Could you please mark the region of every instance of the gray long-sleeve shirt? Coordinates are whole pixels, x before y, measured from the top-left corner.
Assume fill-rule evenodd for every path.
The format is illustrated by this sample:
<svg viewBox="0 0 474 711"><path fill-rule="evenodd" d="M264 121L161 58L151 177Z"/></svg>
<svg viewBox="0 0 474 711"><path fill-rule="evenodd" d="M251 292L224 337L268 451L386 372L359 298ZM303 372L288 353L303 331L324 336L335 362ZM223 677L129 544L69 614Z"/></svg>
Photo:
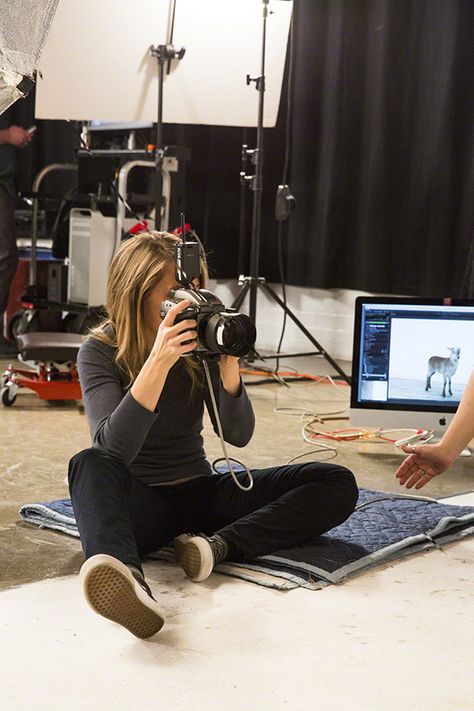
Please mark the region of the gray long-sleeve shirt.
<svg viewBox="0 0 474 711"><path fill-rule="evenodd" d="M137 402L124 384L122 374L115 361L115 348L91 337L81 346L78 357L78 368L84 403L90 426L93 445L123 460L137 477L149 485L169 484L209 474L211 469L204 452L202 436L204 401L207 407L216 432L216 423L207 387L194 387L181 359L170 370L154 412L149 411ZM231 397L222 386L217 363L212 360L209 365L225 441L236 446L246 446L253 433L255 420L251 404L243 384L239 397Z"/></svg>

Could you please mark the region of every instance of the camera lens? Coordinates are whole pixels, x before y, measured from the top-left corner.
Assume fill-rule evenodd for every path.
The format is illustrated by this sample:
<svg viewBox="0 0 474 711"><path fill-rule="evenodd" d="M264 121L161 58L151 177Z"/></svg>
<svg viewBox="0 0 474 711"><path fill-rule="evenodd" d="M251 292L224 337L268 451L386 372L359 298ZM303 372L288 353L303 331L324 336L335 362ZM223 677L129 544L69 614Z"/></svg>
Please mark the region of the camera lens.
<svg viewBox="0 0 474 711"><path fill-rule="evenodd" d="M238 357L246 355L254 345L256 340L256 329L249 317L243 314L222 312L213 315L205 319L205 323L200 336L201 341L209 351L216 353L222 353Z"/></svg>

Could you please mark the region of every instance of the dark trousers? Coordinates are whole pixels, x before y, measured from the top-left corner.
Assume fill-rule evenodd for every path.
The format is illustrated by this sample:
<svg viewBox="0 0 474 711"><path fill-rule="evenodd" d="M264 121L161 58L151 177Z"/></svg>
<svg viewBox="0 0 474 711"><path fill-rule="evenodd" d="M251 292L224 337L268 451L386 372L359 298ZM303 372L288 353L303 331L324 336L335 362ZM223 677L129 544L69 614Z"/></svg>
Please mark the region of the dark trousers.
<svg viewBox="0 0 474 711"><path fill-rule="evenodd" d="M14 204L13 199L9 193L4 187L0 185L0 337L3 333L3 314L7 307L10 288L12 282L16 271L18 260L18 252L16 242L16 234L14 218Z"/></svg>
<svg viewBox="0 0 474 711"><path fill-rule="evenodd" d="M96 449L87 449L74 456L69 464L69 483L72 502L83 547L86 557L101 553L112 555L126 564L140 567L140 557L170 543L174 537L184 532L212 534L218 533L241 551L246 560L303 542L325 532L346 520L354 510L358 495L358 490L352 473L343 467L327 463L309 463L252 470L254 485L251 491L240 491L229 474L214 474L173 486L152 487L139 481L122 461ZM237 475L243 485L247 483L245 472Z"/></svg>

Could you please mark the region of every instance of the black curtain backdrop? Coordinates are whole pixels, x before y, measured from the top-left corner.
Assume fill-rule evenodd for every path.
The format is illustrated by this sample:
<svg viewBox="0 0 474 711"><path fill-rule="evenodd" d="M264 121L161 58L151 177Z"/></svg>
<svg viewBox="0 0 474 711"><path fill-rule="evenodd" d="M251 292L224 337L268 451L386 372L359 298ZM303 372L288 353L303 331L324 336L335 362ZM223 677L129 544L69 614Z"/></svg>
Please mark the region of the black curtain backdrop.
<svg viewBox="0 0 474 711"><path fill-rule="evenodd" d="M295 248L295 258L287 257L289 283L321 287L344 287L379 292L433 296L458 294L473 232L474 160L473 132L474 66L474 2L449 0L383 0L364 2L303 0L296 3L296 32L293 107L292 186L298 201L298 210L291 219L288 243L289 253Z"/></svg>
<svg viewBox="0 0 474 711"><path fill-rule="evenodd" d="M473 235L474 219L474 41L474 3L470 0L295 0L292 81L288 76L288 60L277 127L264 130L264 152L260 275L278 283L277 226L274 214L276 186L281 182L286 144L287 98L290 102L290 157L289 182L298 205L283 227L286 282L293 285L324 288L347 288L374 292L432 296L459 296ZM193 155L187 167L185 213L204 241L215 278L234 278L249 270L252 192L244 189L245 215L241 229L241 189L239 183L241 143L255 147L255 129L197 126L165 125L164 142L189 145ZM78 142L78 127L62 121L36 121L38 132L33 146L20 154L18 177L20 189L29 190L34 174L46 163L72 161ZM14 118L24 126L33 123L33 99L15 104ZM242 75L258 72L258 67L248 67L243 58Z"/></svg>

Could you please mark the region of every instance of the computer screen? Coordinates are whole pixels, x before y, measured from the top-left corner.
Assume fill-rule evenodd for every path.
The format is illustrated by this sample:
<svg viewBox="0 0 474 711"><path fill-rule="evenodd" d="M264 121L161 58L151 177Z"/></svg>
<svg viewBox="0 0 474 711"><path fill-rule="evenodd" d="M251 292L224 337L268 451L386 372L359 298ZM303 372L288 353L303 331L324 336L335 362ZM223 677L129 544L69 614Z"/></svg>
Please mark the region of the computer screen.
<svg viewBox="0 0 474 711"><path fill-rule="evenodd" d="M437 299L357 297L355 312L350 416L353 424L369 426L430 429L439 434L445 431L456 410L474 365L474 302Z"/></svg>

